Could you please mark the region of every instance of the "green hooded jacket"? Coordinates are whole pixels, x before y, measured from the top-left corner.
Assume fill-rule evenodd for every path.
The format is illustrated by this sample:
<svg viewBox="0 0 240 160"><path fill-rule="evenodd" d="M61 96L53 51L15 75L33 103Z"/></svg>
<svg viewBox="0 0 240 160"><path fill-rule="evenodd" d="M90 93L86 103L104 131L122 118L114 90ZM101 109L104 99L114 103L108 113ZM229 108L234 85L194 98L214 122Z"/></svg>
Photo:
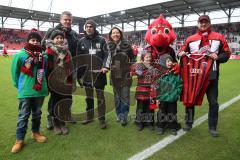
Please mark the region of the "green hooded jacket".
<svg viewBox="0 0 240 160"><path fill-rule="evenodd" d="M178 100L181 94L183 82L182 81L180 75L173 73L175 72L170 72L170 73L163 76L158 80L159 85L158 92L157 100L169 102L174 102Z"/></svg>
<svg viewBox="0 0 240 160"><path fill-rule="evenodd" d="M33 69L33 77L30 76L21 72L21 67L26 63L24 63L27 59L29 56L26 52L24 48L21 49L21 50L14 55L13 54L13 59L12 63L11 72L12 76L13 84L18 90L18 98L23 98L38 97L47 96L48 94L47 82L46 75L47 61L47 57L45 54L44 57L45 64L44 73L45 74L43 77L42 87L41 90L37 91L38 90L33 89L33 87L35 83L37 68L36 64Z"/></svg>

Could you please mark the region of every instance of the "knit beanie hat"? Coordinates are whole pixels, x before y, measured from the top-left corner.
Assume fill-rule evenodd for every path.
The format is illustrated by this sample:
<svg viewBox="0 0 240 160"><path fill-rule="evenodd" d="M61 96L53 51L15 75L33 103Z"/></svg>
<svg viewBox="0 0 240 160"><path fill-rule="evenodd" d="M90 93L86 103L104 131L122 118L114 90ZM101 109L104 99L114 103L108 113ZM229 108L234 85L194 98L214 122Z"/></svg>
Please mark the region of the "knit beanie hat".
<svg viewBox="0 0 240 160"><path fill-rule="evenodd" d="M55 30L51 33L50 38L52 40L57 36L59 35L63 37L64 39L64 33L60 30L56 29L58 30Z"/></svg>
<svg viewBox="0 0 240 160"><path fill-rule="evenodd" d="M171 56L169 54L165 54L161 56L160 59L160 65L164 67L165 68L167 68L166 63L167 59L170 59L172 61L173 60Z"/></svg>
<svg viewBox="0 0 240 160"><path fill-rule="evenodd" d="M42 38L37 29L33 28L29 34L27 38L27 42L31 39L36 38L40 43L42 39Z"/></svg>
<svg viewBox="0 0 240 160"><path fill-rule="evenodd" d="M97 25L96 22L93 20L90 19L86 21L84 27L85 25L85 29L87 24L91 24L95 30Z"/></svg>

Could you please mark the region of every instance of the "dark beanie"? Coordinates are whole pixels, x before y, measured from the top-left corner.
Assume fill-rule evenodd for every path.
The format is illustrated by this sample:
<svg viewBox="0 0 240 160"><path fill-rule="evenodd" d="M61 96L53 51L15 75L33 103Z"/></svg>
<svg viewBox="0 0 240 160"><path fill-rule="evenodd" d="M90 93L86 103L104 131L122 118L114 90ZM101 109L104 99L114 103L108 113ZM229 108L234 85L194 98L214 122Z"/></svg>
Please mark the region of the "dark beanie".
<svg viewBox="0 0 240 160"><path fill-rule="evenodd" d="M60 30L56 29L58 30L55 30L51 33L50 38L52 40L57 36L59 35L63 37L64 39L64 33Z"/></svg>
<svg viewBox="0 0 240 160"><path fill-rule="evenodd" d="M90 19L86 21L85 24L85 29L87 24L91 24L95 30L97 25L96 22L93 20Z"/></svg>
<svg viewBox="0 0 240 160"><path fill-rule="evenodd" d="M33 28L29 34L27 38L27 42L28 41L31 39L36 38L40 43L42 39L42 38L37 29Z"/></svg>
<svg viewBox="0 0 240 160"><path fill-rule="evenodd" d="M172 61L173 60L171 56L169 54L165 54L161 56L160 59L160 65L166 68L167 68L166 63L167 59L170 59Z"/></svg>

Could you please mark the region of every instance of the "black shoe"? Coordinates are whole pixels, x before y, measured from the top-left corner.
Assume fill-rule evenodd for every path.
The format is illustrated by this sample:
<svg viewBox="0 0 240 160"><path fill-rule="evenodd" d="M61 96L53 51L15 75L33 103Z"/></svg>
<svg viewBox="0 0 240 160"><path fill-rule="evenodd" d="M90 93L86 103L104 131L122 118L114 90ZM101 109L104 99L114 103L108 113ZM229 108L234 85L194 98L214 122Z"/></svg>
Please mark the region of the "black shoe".
<svg viewBox="0 0 240 160"><path fill-rule="evenodd" d="M117 117L116 120L117 123L121 122L120 121L119 117Z"/></svg>
<svg viewBox="0 0 240 160"><path fill-rule="evenodd" d="M100 125L99 123L101 129L106 129L107 126L105 121L100 121Z"/></svg>
<svg viewBox="0 0 240 160"><path fill-rule="evenodd" d="M121 120L120 121L120 122L122 126L126 126L127 124L127 120L125 119Z"/></svg>
<svg viewBox="0 0 240 160"><path fill-rule="evenodd" d="M148 128L150 131L154 131L154 126L153 125L149 125Z"/></svg>
<svg viewBox="0 0 240 160"><path fill-rule="evenodd" d="M156 130L158 135L163 135L164 133L164 129L162 128L157 128Z"/></svg>
<svg viewBox="0 0 240 160"><path fill-rule="evenodd" d="M68 131L69 133L67 126L66 128L66 124L63 124L60 126L62 134L64 135L68 134Z"/></svg>
<svg viewBox="0 0 240 160"><path fill-rule="evenodd" d="M49 130L52 130L53 128L53 124L52 120L48 120L46 128Z"/></svg>
<svg viewBox="0 0 240 160"><path fill-rule="evenodd" d="M53 130L54 134L59 135L63 134L62 133L61 127L56 125L56 126L53 127Z"/></svg>
<svg viewBox="0 0 240 160"><path fill-rule="evenodd" d="M192 125L185 124L185 126L183 128L184 131L190 131L192 129Z"/></svg>
<svg viewBox="0 0 240 160"><path fill-rule="evenodd" d="M177 130L175 129L171 129L171 134L175 136L177 135Z"/></svg>
<svg viewBox="0 0 240 160"><path fill-rule="evenodd" d="M219 137L219 132L215 129L209 129L209 133L213 136L211 137Z"/></svg>
<svg viewBox="0 0 240 160"><path fill-rule="evenodd" d="M76 124L78 122L72 117L71 118L70 116L69 121L71 124Z"/></svg>
<svg viewBox="0 0 240 160"><path fill-rule="evenodd" d="M142 124L137 124L136 127L137 125L137 130L140 131L142 131L144 129L144 125Z"/></svg>

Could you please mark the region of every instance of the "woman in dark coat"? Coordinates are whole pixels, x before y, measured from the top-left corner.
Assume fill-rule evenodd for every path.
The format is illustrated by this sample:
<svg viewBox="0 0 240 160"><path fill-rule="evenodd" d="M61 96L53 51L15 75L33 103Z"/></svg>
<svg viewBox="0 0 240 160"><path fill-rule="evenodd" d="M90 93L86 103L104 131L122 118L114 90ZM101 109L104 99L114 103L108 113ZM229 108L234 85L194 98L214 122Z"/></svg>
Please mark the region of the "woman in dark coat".
<svg viewBox="0 0 240 160"><path fill-rule="evenodd" d="M130 89L132 82L132 80L129 73L130 73L130 68L131 62L135 62L135 58L131 45L125 40L124 40L122 31L118 28L114 27L110 30L109 35L109 40L108 45L110 52L110 53L106 62L105 67L109 69L111 69L110 80L111 83L113 87L115 105L117 117L117 121L120 122L124 127L127 123L127 118L129 110L130 100Z"/></svg>

